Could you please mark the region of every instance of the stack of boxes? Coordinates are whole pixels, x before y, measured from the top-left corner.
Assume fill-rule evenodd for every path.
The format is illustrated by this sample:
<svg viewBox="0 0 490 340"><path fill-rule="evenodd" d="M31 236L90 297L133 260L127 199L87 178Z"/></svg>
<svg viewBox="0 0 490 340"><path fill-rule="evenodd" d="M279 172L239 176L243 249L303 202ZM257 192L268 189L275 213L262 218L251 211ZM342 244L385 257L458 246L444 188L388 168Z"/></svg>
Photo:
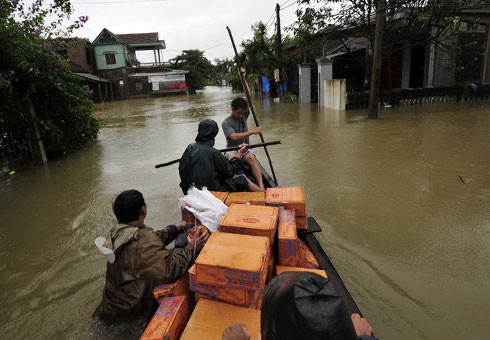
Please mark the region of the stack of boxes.
<svg viewBox="0 0 490 340"><path fill-rule="evenodd" d="M189 320L181 339L208 338L219 338L223 329L233 322L244 322L252 338L260 338L260 311L262 296L267 282L275 275L287 271L311 271L326 277L325 271L321 270L313 254L306 244L297 238L297 229L307 230L306 206L304 192L301 187L282 187L280 188L268 188L265 193L233 193L211 192L230 208L220 221L220 231L212 234L189 271L188 280L188 289L195 294L196 305L191 317L186 313L185 303L193 303L193 299L175 287L169 290L181 296L170 296L168 287L157 287L160 293L154 292L161 300L159 316L155 315L147 328L153 323L160 325L160 333L169 335L169 339L176 339L180 337L179 330L170 335L171 326L160 321L166 307L176 311L181 310L180 315L174 320ZM182 218L189 227L201 227L201 222L182 206ZM184 307L178 308L173 307L177 302L169 298L179 298Z"/></svg>
<svg viewBox="0 0 490 340"><path fill-rule="evenodd" d="M251 308L257 307L260 296L265 286L269 259L271 255L271 250L269 238L260 236L254 236L221 232L216 232L211 235L195 262L194 269L190 279L191 290L199 293L199 297L203 297Z"/></svg>

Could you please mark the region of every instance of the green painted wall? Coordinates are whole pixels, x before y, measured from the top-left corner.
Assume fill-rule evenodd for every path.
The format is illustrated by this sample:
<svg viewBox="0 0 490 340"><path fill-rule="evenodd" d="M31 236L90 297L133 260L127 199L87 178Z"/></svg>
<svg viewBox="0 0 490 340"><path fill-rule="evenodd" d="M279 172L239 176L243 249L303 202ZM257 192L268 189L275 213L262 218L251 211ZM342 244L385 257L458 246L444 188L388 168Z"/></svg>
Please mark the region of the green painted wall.
<svg viewBox="0 0 490 340"><path fill-rule="evenodd" d="M107 70L120 68L126 66L126 58L124 45L118 44L113 44L109 45L99 45L94 47L97 70ZM116 64L107 65L106 60L105 53L109 52L115 54Z"/></svg>

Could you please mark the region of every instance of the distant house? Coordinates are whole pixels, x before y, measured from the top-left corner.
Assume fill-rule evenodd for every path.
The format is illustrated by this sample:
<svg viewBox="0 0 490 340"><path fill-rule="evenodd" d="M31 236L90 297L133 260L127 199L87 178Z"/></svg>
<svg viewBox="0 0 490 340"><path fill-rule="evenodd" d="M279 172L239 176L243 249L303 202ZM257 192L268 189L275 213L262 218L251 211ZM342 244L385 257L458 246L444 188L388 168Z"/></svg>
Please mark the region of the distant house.
<svg viewBox="0 0 490 340"><path fill-rule="evenodd" d="M382 90L444 87L460 85L464 86L474 82L484 85L490 85L490 6L482 6L475 10L462 10L460 18L462 24L458 34L442 33L447 35L444 45L434 43L422 44L417 40L400 43L392 42L393 46L398 47L396 52L384 57L380 86ZM361 92L370 90L372 59L371 43L367 37L360 37L354 32L330 25L319 34L320 39L308 46L297 46L288 50L288 55L292 57L313 49L321 48L323 54L316 59L316 64L299 64L298 94L302 102L318 101L320 106L323 106L324 80L346 78L347 92ZM420 32L422 41L431 40L425 38L434 33L433 31Z"/></svg>
<svg viewBox="0 0 490 340"><path fill-rule="evenodd" d="M187 91L185 80L185 71L172 70L163 60L160 52L166 48L164 40L160 40L157 32L129 34L115 34L104 28L92 43L94 50L96 69L97 74L112 81L114 85L116 97L122 99L137 96L148 96ZM153 62L142 63L137 58L136 51L153 51Z"/></svg>
<svg viewBox="0 0 490 340"><path fill-rule="evenodd" d="M67 42L66 53L68 57L69 61L70 70L75 74L82 78L92 92L92 98L94 102L102 102L112 99L112 90L110 81L95 74L96 69L95 64L94 50L92 45L87 39L69 39Z"/></svg>

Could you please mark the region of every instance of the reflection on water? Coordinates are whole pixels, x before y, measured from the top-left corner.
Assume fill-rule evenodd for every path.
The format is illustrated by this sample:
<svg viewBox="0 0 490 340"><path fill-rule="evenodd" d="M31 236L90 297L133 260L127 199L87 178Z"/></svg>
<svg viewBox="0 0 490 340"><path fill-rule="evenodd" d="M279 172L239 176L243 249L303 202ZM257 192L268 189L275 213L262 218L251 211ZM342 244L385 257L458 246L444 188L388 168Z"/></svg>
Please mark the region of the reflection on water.
<svg viewBox="0 0 490 340"><path fill-rule="evenodd" d="M268 147L279 184L304 186L307 197L308 214L316 218L324 231L318 236L366 317L371 321L378 337L404 339L422 338L439 339L483 338L487 336L487 303L490 299L488 281L490 274L490 172L488 133L490 126L488 102L458 103L384 109L376 121L368 120L364 111L335 112L308 104L288 104L257 98L253 104L267 141L281 140L283 144ZM133 187L143 192L149 207L148 225L158 228L178 220L178 199L181 195L177 165L156 169L153 165L179 158L187 145L194 141L198 122L205 117L220 122L229 114L229 102L236 96L226 89L210 88L194 96L188 96L123 101L96 105L93 113L104 122L98 142L74 155L47 165L19 172L0 184L0 250L1 296L0 313L6 339L31 338L109 339L132 338L139 332L135 325L107 329L90 321L90 316L100 300L106 266L92 241L104 233L114 223L110 205L117 192ZM225 148L224 137L220 131L215 147ZM263 150L255 150L266 167L268 163ZM259 138L253 135L251 143L260 143Z"/></svg>

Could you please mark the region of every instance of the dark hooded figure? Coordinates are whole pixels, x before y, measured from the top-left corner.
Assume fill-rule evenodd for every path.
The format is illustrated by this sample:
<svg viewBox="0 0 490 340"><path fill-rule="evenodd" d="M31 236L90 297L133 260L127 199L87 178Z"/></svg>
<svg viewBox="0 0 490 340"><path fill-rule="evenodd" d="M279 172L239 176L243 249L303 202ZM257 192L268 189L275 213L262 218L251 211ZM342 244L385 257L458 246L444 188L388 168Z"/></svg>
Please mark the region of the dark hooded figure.
<svg viewBox="0 0 490 340"><path fill-rule="evenodd" d="M200 189L204 187L211 191L222 191L233 192L249 190L254 191L259 191L255 189L255 185L243 175L236 175L236 169L224 155L218 150L214 148L215 138L219 130L217 123L213 120L209 119L204 119L199 124L197 137L195 139L195 143L189 144L182 156L179 163L180 186L184 194L187 194L188 189L194 186ZM238 159L241 155L234 157Z"/></svg>
<svg viewBox="0 0 490 340"><path fill-rule="evenodd" d="M262 300L261 319L262 340L315 339L325 340L330 339L376 339L369 334L357 335L350 315L344 302L336 292L332 282L328 279L314 273L304 272L286 272L274 278L267 286Z"/></svg>

